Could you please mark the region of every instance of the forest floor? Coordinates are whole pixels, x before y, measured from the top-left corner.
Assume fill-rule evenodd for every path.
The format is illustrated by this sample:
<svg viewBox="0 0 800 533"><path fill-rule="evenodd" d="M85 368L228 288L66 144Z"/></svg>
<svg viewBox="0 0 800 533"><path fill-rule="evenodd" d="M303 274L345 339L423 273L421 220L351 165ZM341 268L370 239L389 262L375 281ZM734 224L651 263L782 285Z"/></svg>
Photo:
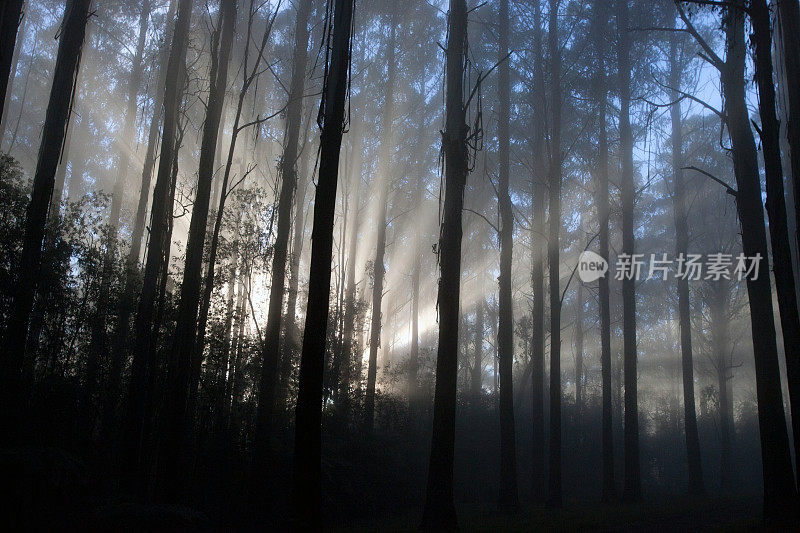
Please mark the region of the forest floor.
<svg viewBox="0 0 800 533"><path fill-rule="evenodd" d="M702 498L698 499L678 498L669 498L661 501L648 501L638 504L588 504L584 506L570 506L563 509L522 509L517 512L498 512L495 508L465 505L457 506L461 531L602 531L617 532L640 531L656 532L669 531L767 531L760 517L761 507L759 501L742 498ZM335 531L410 531L419 529L419 517L406 514L388 518L379 523L368 521L362 523L343 525Z"/></svg>

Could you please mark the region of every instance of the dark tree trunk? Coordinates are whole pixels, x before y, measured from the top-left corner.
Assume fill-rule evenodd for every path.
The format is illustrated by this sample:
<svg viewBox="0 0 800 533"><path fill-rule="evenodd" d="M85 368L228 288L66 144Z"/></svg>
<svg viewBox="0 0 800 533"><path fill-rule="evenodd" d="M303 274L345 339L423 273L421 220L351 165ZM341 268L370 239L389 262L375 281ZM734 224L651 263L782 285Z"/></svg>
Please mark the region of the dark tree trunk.
<svg viewBox="0 0 800 533"><path fill-rule="evenodd" d="M483 349L485 326L485 303L481 297L476 306L475 310L474 343L474 351L470 382L472 399L476 407L479 406L482 394L483 372L483 365L484 353Z"/></svg>
<svg viewBox="0 0 800 533"><path fill-rule="evenodd" d="M304 244L305 217L307 180L307 172L309 155L307 151L301 156L301 165L299 172L293 225L292 250L289 260L289 281L287 293L287 300L286 315L288 322L284 328L286 337L286 344L281 354L280 371L278 385L278 404L284 404L288 396L290 376L301 344L300 329L297 319L297 308L300 280L300 260L302 255Z"/></svg>
<svg viewBox="0 0 800 533"><path fill-rule="evenodd" d="M306 526L316 528L321 527L321 434L323 378L326 336L319 333L327 330L329 307L333 232L340 149L342 139L350 57L350 48L353 8L353 0L333 0L334 8L330 62L327 66L321 113L320 164L315 199L308 300L300 368L298 397L296 411L292 504L293 518L297 527Z"/></svg>
<svg viewBox="0 0 800 533"><path fill-rule="evenodd" d="M501 221L499 238L501 251L500 258L498 313L498 356L500 387L499 398L500 446L500 484L498 504L500 508L511 509L518 507L516 444L513 393L514 335L512 283L513 221L512 203L509 192L510 152L509 126L510 120L510 70L508 54L509 40L509 13L508 0L501 0L499 11L499 58L498 85L499 91L498 140L499 178L498 205Z"/></svg>
<svg viewBox="0 0 800 533"><path fill-rule="evenodd" d="M765 267L756 279L747 278L747 282L755 363L764 491L764 513L767 520L785 520L793 514L797 494L794 483L785 415L782 398L770 280ZM726 60L723 66L721 79L724 96L726 121L733 146L732 155L737 186L737 209L740 219L744 256L768 258L767 240L763 213L756 147L751 129L745 97L745 68L746 46L744 31L745 14L738 6L726 10L724 21L726 36Z"/></svg>
<svg viewBox="0 0 800 533"><path fill-rule="evenodd" d="M172 210L169 202L171 177L176 147L177 113L181 97L180 82L181 73L185 70L185 58L192 7L192 0L179 0L178 12L166 70L163 106L164 117L160 159L151 209L151 229L143 282L135 323L135 337L126 413L123 430L121 464L125 470L141 468L140 459L141 444L150 413L146 409L148 373L155 367L150 346L158 289L158 281L164 257L164 250L168 248L167 233Z"/></svg>
<svg viewBox="0 0 800 533"><path fill-rule="evenodd" d="M550 0L548 32L548 45L551 64L551 80L550 84L552 115L551 150L549 176L549 227L548 250L549 290L551 322L550 393L550 426L548 507L560 507L562 503L562 490L561 377L561 303L559 258L560 252L561 203L562 163L561 140L561 54L559 46L558 21L558 0Z"/></svg>
<svg viewBox="0 0 800 533"><path fill-rule="evenodd" d="M137 98L143 75L143 58L150 11L150 0L142 0L139 21L139 30L136 51L133 59L133 63L128 86L128 99L124 119L123 132L119 154L117 173L112 196L110 223L115 229L119 223L120 213L123 201L130 160L130 156L135 140L135 124L138 107L138 102Z"/></svg>
<svg viewBox="0 0 800 533"><path fill-rule="evenodd" d="M463 197L468 171L467 136L469 132L465 119L466 111L463 99L463 75L466 61L467 43L467 9L465 0L450 0L448 20L449 29L446 56L445 130L442 134L445 171L444 204L438 251L441 270L438 295L439 315L439 340L437 356L433 425L425 507L422 522L422 529L451 530L458 526L453 497L455 420L458 361L458 338L460 294Z"/></svg>
<svg viewBox="0 0 800 533"><path fill-rule="evenodd" d="M711 335L712 339L712 357L717 375L717 379L719 391L719 424L720 454L720 493L729 494L733 488L732 480L733 472L731 466L733 439L735 435L732 402L731 372L729 339L730 305L730 281L722 278L712 283L709 298Z"/></svg>
<svg viewBox="0 0 800 533"><path fill-rule="evenodd" d="M361 183L361 145L359 132L353 135L356 145L352 150L358 159L358 164L354 164L352 169L354 173L355 186L354 190L355 206L353 210L348 247L348 260L344 298L345 307L344 314L342 355L343 359L341 364L337 410L339 418L346 428L350 407L350 391L352 379L351 370L353 356L361 359L361 354L354 353L354 330L355 326L357 298L356 289L356 266L357 248L360 225L361 201L360 197Z"/></svg>
<svg viewBox="0 0 800 533"><path fill-rule="evenodd" d="M608 23L607 3L603 0L597 0L594 5L596 26L594 36L598 60L597 65L598 130L597 175L598 182L596 194L599 228L599 255L608 262L609 258L609 174L607 126L608 89L607 89L605 28ZM602 410L602 501L609 502L616 498L614 462L614 445L611 364L610 273L598 279L598 300L600 319Z"/></svg>
<svg viewBox="0 0 800 533"><path fill-rule="evenodd" d="M780 0L775 3L777 10L777 24L780 38L779 42L781 55L783 59L786 76L786 92L788 101L787 120L787 133L790 149L790 161L796 222L795 231L800 233L800 83L796 83L800 76L800 39L796 36L800 35L800 5L798 0Z"/></svg>
<svg viewBox="0 0 800 533"><path fill-rule="evenodd" d="M17 423L21 422L21 373L29 322L39 276L43 242L49 207L54 187L54 180L71 110L71 103L81 55L89 12L90 0L70 0L66 5L62 29L34 178L30 201L27 207L22 251L17 266L17 274L13 299L5 329L4 345L2 351L3 375L1 388L4 410L0 431L8 441L18 433ZM3 40L7 38L5 23L8 19L15 37L19 10L15 11L17 19L13 19L13 10L6 12L4 5ZM4 91L8 75L7 68L1 75ZM13 52L13 46L7 48L4 43L3 54Z"/></svg>
<svg viewBox="0 0 800 533"><path fill-rule="evenodd" d="M254 452L257 464L264 465L275 411L281 340L281 327L289 240L291 225L292 202L297 184L297 165L300 129L302 118L302 102L305 83L308 40L308 20L311 9L311 0L301 0L298 5L296 23L292 75L287 106L286 136L283 154L280 163L281 187L278 205L278 219L276 240L274 244L269 305L262 355L263 359L259 387L259 398L256 417Z"/></svg>
<svg viewBox="0 0 800 533"><path fill-rule="evenodd" d="M13 90L14 81L16 77L19 63L19 57L21 49L21 44L24 40L27 23L27 19L23 16L19 24L19 28L14 40L21 42L19 46L15 46L11 60L11 65L3 103L3 108L0 112L0 148L1 150L7 132L9 105ZM5 36L5 27L2 21L4 15L0 13L0 28ZM8 2L9 6L15 2ZM9 153L12 147L9 147ZM4 57L0 61L4 61ZM5 47L5 42L2 46Z"/></svg>
<svg viewBox="0 0 800 533"><path fill-rule="evenodd" d="M128 341L131 316L134 310L136 293L140 284L139 259L145 226L145 218L150 192L150 187L155 159L155 151L158 143L160 119L164 102L164 87L166 82L167 64L171 41L171 32L167 31L168 36L159 53L159 72L155 92L155 98L141 178L141 184L131 238L131 247L128 253L125 269L125 280L118 307L118 319L111 346L111 359L108 380L106 385L104 405L104 431L111 431L116 422L117 406L123 367L128 354ZM166 19L172 21L177 4L175 0L171 0Z"/></svg>
<svg viewBox="0 0 800 533"><path fill-rule="evenodd" d="M203 289L203 293L200 299L192 358L195 369L199 368L205 346L205 336L214 284L216 259L226 200L230 192L228 185L230 178L235 150L239 133L249 125L257 124L264 121L257 120L249 124L240 126L241 119L245 98L252 83L258 76L259 66L264 57L264 51L276 15L273 15L266 25L258 53L251 70L247 72L248 66L246 60L243 65L242 72L243 81L239 94L224 173L221 182L221 191L209 247L208 260ZM199 381L199 372L193 372L190 387L190 406L194 406L197 382L195 376ZM254 12L250 10L246 39L248 51L251 38L251 32ZM247 172L243 169L241 173L243 178Z"/></svg>
<svg viewBox="0 0 800 533"><path fill-rule="evenodd" d="M221 116L227 87L227 72L237 13L236 0L222 0L220 4L220 20L212 40L209 90L199 158L197 190L194 200L185 255L184 269L172 348L167 358L166 373L166 399L163 422L160 431L160 451L158 461L161 466L161 487L167 500L176 501L180 498L186 477L186 447L188 430L194 413L189 401L190 387L196 387L199 380L200 361L192 361L202 278L202 265L217 141Z"/></svg>
<svg viewBox="0 0 800 533"><path fill-rule="evenodd" d="M753 30L752 40L755 44L755 75L758 89L764 164L767 197L766 205L769 222L769 232L773 258L773 266L787 372L788 389L791 407L794 449L800 451L800 315L798 311L787 217L780 147L780 128L776 113L775 88L773 80L772 57L772 41L770 29L770 13L766 0L750 0L750 14ZM796 461L796 474L800 480L800 461ZM790 84L799 83L795 78Z"/></svg>
<svg viewBox="0 0 800 533"><path fill-rule="evenodd" d="M622 280L624 381L625 388L624 401L624 497L626 501L638 501L641 497L641 484L639 450L638 392L637 365L635 279L634 272L630 272ZM634 224L634 211L635 193L633 159L633 139L630 122L631 98L630 94L631 74L630 50L631 46L631 35L628 23L629 11L628 0L620 0L617 4L617 27L619 39L617 48L620 101L619 129L620 133L620 155L622 162L621 184L620 189L622 212L622 253L630 257L635 253Z"/></svg>
<svg viewBox="0 0 800 533"><path fill-rule="evenodd" d="M545 162L545 95L542 44L541 11L541 2L537 1L534 4L534 76L533 105L538 117L533 145L533 154L536 175L532 176L532 214L533 222L531 234L532 286L533 298L532 321L532 443L532 499L537 503L544 498L545 490L544 442L544 375L545 341L544 306L545 298L544 273L545 254L543 249L546 241L545 230L546 167Z"/></svg>
<svg viewBox="0 0 800 533"><path fill-rule="evenodd" d="M688 492L692 495L699 495L704 491L694 389L694 372L691 327L689 281L686 277L677 277L679 326L680 330L685 436L688 471ZM688 230L686 196L682 160L682 139L681 108L679 91L682 71L678 56L679 34L673 32L669 44L669 79L671 103L670 107L673 181L673 205L676 234L676 257L688 255L689 234Z"/></svg>
<svg viewBox="0 0 800 533"><path fill-rule="evenodd" d="M7 89L11 83L10 79L13 60L16 50L15 44L17 40L17 35L22 16L23 0L8 0L3 3L0 14L0 102L6 102ZM4 109L0 109L0 124L5 125L5 121L3 119ZM81 45L83 38L83 30L81 33ZM62 130L66 127L62 126Z"/></svg>
<svg viewBox="0 0 800 533"><path fill-rule="evenodd" d="M396 71L395 53L397 16L397 8L393 7L390 19L390 35L387 45L386 61L387 67L387 74L381 126L382 136L377 168L382 182L377 184L380 191L378 202L377 241L373 270L372 313L369 354L363 426L366 432L371 432L374 424L374 411L377 370L377 353L381 344L382 308L385 271L385 258L388 200L392 175L392 159L393 144L392 127L394 103L394 83Z"/></svg>

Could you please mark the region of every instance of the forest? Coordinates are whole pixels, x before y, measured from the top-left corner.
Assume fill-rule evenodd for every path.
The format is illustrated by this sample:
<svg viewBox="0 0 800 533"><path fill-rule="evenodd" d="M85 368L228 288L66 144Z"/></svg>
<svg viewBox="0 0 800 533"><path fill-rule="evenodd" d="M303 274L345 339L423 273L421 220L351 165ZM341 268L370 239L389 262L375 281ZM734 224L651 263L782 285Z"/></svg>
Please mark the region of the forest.
<svg viewBox="0 0 800 533"><path fill-rule="evenodd" d="M13 530L108 530L219 529L369 531L603 531L796 530L800 525L800 239L800 2L790 0L1 0L0 39L0 522Z"/></svg>

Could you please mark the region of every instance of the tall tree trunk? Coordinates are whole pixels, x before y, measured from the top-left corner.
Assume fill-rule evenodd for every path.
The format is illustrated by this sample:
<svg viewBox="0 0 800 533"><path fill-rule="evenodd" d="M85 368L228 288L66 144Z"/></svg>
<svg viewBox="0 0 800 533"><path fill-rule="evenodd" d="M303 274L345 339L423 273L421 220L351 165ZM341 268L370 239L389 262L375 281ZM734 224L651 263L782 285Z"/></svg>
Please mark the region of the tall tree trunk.
<svg viewBox="0 0 800 533"><path fill-rule="evenodd" d="M395 54L397 15L397 7L394 3L390 20L390 35L387 45L386 57L387 71L381 128L382 137L377 167L379 180L377 184L379 189L377 227L377 239L375 257L373 264L372 318L371 323L370 342L363 426L366 432L372 432L374 420L375 393L377 373L377 353L381 343L382 309L385 271L385 258L388 200L392 176L392 151L394 147L392 129L396 67Z"/></svg>
<svg viewBox="0 0 800 533"><path fill-rule="evenodd" d="M624 397L624 490L623 497L628 501L638 501L641 497L641 484L639 450L638 392L636 330L635 272L629 272L622 280L624 381L625 388ZM630 58L631 36L628 19L629 15L628 0L619 0L617 4L617 27L619 39L617 48L620 103L619 129L620 133L620 155L622 162L621 184L620 189L622 212L622 253L631 258L635 252L634 225L634 211L635 193L633 159L633 139L630 122L631 97L630 93L631 75L631 62Z"/></svg>
<svg viewBox="0 0 800 533"><path fill-rule="evenodd" d="M306 75L306 65L308 42L308 20L311 9L311 0L300 0L296 21L292 76L287 106L286 136L283 154L280 163L281 187L278 205L278 219L276 240L274 244L269 305L262 355L263 359L259 387L259 398L256 416L256 427L254 449L256 461L260 466L264 466L275 411L280 350L280 343L286 268L291 221L292 204L297 182L297 165L300 128L302 119L302 101Z"/></svg>
<svg viewBox="0 0 800 533"><path fill-rule="evenodd" d="M212 38L209 92L199 158L197 190L194 200L185 255L185 262L172 349L167 357L166 403L163 424L160 430L160 449L159 458L161 486L167 499L177 501L183 490L186 471L185 451L190 420L194 415L193 406L189 404L190 388L192 384L196 387L201 364L192 360L202 279L202 264L219 127L227 85L227 73L237 13L236 0L222 0L220 4L220 20Z"/></svg>
<svg viewBox="0 0 800 533"><path fill-rule="evenodd" d="M776 336L769 276L766 267L756 279L748 277L747 282L755 363L764 491L764 514L768 520L783 520L789 517L796 503L797 494L794 483L785 415L782 398ZM743 251L748 258L768 258L768 253L756 150L745 99L745 68L746 46L744 31L745 15L740 3L725 12L724 23L726 35L726 58L721 77L728 129L733 146L732 155L737 186L737 209L741 223Z"/></svg>
<svg viewBox="0 0 800 533"><path fill-rule="evenodd" d="M300 368L299 387L296 411L294 469L292 492L293 517L297 526L321 527L321 425L325 338L328 320L334 220L340 151L344 124L350 58L353 0L332 0L334 4L332 40L324 87L321 114L322 130L320 140L320 164L315 199L308 300Z"/></svg>
<svg viewBox="0 0 800 533"><path fill-rule="evenodd" d="M788 391L790 399L794 449L800 451L800 315L798 311L787 218L780 147L780 128L776 113L775 88L773 79L772 56L772 42L770 28L770 13L766 0L750 0L750 14L753 30L752 39L755 43L755 75L758 89L764 164L767 197L766 206L769 219L769 232L773 258L773 266L787 372ZM796 474L800 480L800 461L796 461Z"/></svg>
<svg viewBox="0 0 800 533"><path fill-rule="evenodd" d="M790 148L790 161L796 222L795 226L796 232L800 232L800 84L796 83L800 76L800 41L797 37L800 33L800 3L796 0L782 0L774 2L777 8L777 24L780 29L780 42L783 61L787 79L786 88L788 107L787 135Z"/></svg>
<svg viewBox="0 0 800 533"><path fill-rule="evenodd" d="M89 12L90 0L70 0L66 5L61 36L34 177L31 198L26 211L23 245L18 265L14 294L5 330L4 345L2 351L3 375L1 388L4 410L0 431L9 440L16 436L19 429L17 425L21 420L21 371L29 322L40 271L43 240L59 157L66 132ZM1 74L4 90L8 74L7 70ZM15 36L18 13L12 28ZM4 13L4 41L7 34L5 30L6 18ZM3 45L4 55L7 48Z"/></svg>
<svg viewBox="0 0 800 533"><path fill-rule="evenodd" d="M19 41L20 45L14 47L11 61L11 65L6 88L4 92L3 107L0 111L0 149L2 148L8 124L8 116L10 100L13 90L13 85L17 73L21 48L25 37L25 31L27 24L27 19L22 16L17 34L15 36L15 41ZM5 36L5 24L4 22L5 12L0 15L0 32ZM5 49L6 43L3 42L4 51L0 61L5 61ZM8 5L12 5L16 2L8 2ZM22 6L22 0L18 3ZM11 148L9 146L9 153Z"/></svg>
<svg viewBox="0 0 800 533"><path fill-rule="evenodd" d="M361 354L354 353L355 346L354 339L357 300L356 281L356 275L357 247L361 216L361 204L362 158L360 129L353 134L354 143L353 152L357 160L352 166L353 175L351 179L355 180L354 195L356 205L353 210L347 254L348 260L344 298L345 303L343 333L343 345L342 349L343 359L341 366L340 386L337 408L338 415L346 427L350 406L350 391L352 379L351 370L352 358L356 357L360 360Z"/></svg>
<svg viewBox="0 0 800 533"><path fill-rule="evenodd" d="M498 88L499 92L498 139L499 180L498 205L501 221L499 236L500 244L500 260L498 313L499 317L497 342L500 386L499 399L500 443L500 483L498 504L500 508L516 508L518 504L516 446L513 393L514 335L513 301L512 288L513 221L512 204L509 192L510 153L509 125L510 121L510 70L508 53L509 43L509 11L508 0L500 0L499 13L499 55Z"/></svg>
<svg viewBox="0 0 800 533"><path fill-rule="evenodd" d="M550 376L550 418L548 507L560 507L562 502L561 395L561 302L559 257L560 253L561 203L562 165L561 138L561 56L558 29L558 14L559 0L549 0L548 46L549 50L551 77L550 83L552 116L551 149L549 176L549 225L548 254L551 339Z"/></svg>
<svg viewBox="0 0 800 533"><path fill-rule="evenodd" d="M120 142L121 146L119 152L117 173L112 196L110 223L113 228L117 227L119 223L120 213L123 201L131 153L135 139L135 123L138 106L138 94L143 74L143 58L150 12L150 0L143 0L141 7L139 19L139 30L136 49L128 84L128 99L124 119L123 134Z"/></svg>
<svg viewBox="0 0 800 533"><path fill-rule="evenodd" d="M583 411L584 397L584 371L583 367L584 349L584 308L583 285L579 282L577 286L576 293L575 340L575 393L576 411L579 417Z"/></svg>
<svg viewBox="0 0 800 533"><path fill-rule="evenodd" d="M480 404L482 394L483 376L483 366L484 352L483 348L485 327L485 303L481 297L476 306L475 311L474 342L474 352L470 378L471 398L477 408Z"/></svg>
<svg viewBox="0 0 800 533"><path fill-rule="evenodd" d="M3 5L0 12L0 43L0 102L5 102L8 88L11 83L10 78L12 68L13 58L16 52L15 44L17 41L17 36L22 16L23 0L7 0ZM0 124L5 125L3 119L4 113L4 109L0 109ZM83 32L81 32L81 41L83 37Z"/></svg>
<svg viewBox="0 0 800 533"><path fill-rule="evenodd" d="M256 59L250 71L245 60L242 67L242 84L239 94L231 135L227 158L220 187L221 191L209 247L208 260L203 289L203 293L200 299L192 359L197 369L201 363L205 344L205 336L214 285L216 258L226 201L230 191L228 185L231 175L234 155L239 133L246 127L261 123L265 120L258 119L250 123L239 126L244 105L245 98L252 83L258 78L259 66L264 57L264 50L269 39L277 10L266 24ZM247 26L245 59L247 58L251 39L252 25L255 13L252 2ZM197 382L195 376L199 380L198 372L193 372L190 384L190 406L194 406ZM243 164L241 172L243 180L249 171L245 171Z"/></svg>
<svg viewBox="0 0 800 533"><path fill-rule="evenodd" d="M463 80L467 48L467 9L465 0L450 0L449 5L446 60L445 129L442 136L445 170L445 192L438 251L440 270L438 299L439 313L439 340L437 356L433 425L425 508L422 520L422 529L451 530L458 526L453 497L453 478L456 398L458 363L458 330L459 324L463 197L468 174L467 127Z"/></svg>
<svg viewBox="0 0 800 533"><path fill-rule="evenodd" d="M609 174L607 124L608 93L606 67L606 44L605 29L609 19L605 0L596 0L593 9L596 13L594 19L596 24L594 36L597 58L597 77L598 119L597 176L598 182L596 195L599 229L599 255L609 263ZM611 364L610 276L609 272L598 280L598 301L600 318L602 409L602 501L608 502L616 498L614 462L614 445Z"/></svg>
<svg viewBox="0 0 800 533"><path fill-rule="evenodd" d="M681 349L685 437L688 471L688 492L693 495L701 494L704 490L695 401L690 306L689 280L685 277L677 277L678 306ZM672 33L669 44L669 71L670 98L672 102L670 106L673 184L673 205L676 233L676 256L680 257L688 254L689 236L687 218L686 197L682 158L682 138L681 107L679 93L682 71L678 56L679 33Z"/></svg>
<svg viewBox="0 0 800 533"><path fill-rule="evenodd" d="M712 343L712 356L717 374L719 393L720 484L720 493L727 494L733 489L731 462L733 439L735 433L733 416L730 365L729 331L730 281L722 278L712 283L710 294L710 320Z"/></svg>
<svg viewBox="0 0 800 533"><path fill-rule="evenodd" d="M143 428L147 425L150 414L146 409L148 370L154 368L150 344L158 291L158 281L164 257L164 250L168 248L167 233L172 206L169 202L172 167L175 161L177 117L181 96L180 77L185 68L185 59L193 0L179 0L178 9L166 70L163 106L163 131L158 169L151 210L151 228L143 281L134 328L135 337L126 413L123 430L121 464L126 469L141 470L141 444L144 437Z"/></svg>
<svg viewBox="0 0 800 533"><path fill-rule="evenodd" d="M147 145L141 177L141 184L131 238L131 246L128 253L125 268L125 279L117 310L118 317L111 346L111 359L108 379L104 395L103 431L110 431L116 423L117 405L121 381L122 369L128 354L128 341L131 317L135 304L135 296L140 283L139 259L145 226L145 219L150 191L150 187L155 159L155 153L159 138L162 109L164 102L164 88L166 81L168 54L171 47L171 31L167 28L165 41L160 49L158 61L159 70L154 97L153 115L150 123ZM176 0L171 0L166 18L168 27L173 19L177 5Z"/></svg>
<svg viewBox="0 0 800 533"><path fill-rule="evenodd" d="M537 503L545 497L545 477L544 452L545 448L544 388L545 332L544 310L545 294L544 278L546 209L545 202L547 189L545 151L545 108L546 104L542 46L541 2L537 0L534 4L534 74L533 105L538 117L533 145L534 171L532 178L532 215L533 221L531 233L532 288L533 296L532 323L532 416L532 500Z"/></svg>

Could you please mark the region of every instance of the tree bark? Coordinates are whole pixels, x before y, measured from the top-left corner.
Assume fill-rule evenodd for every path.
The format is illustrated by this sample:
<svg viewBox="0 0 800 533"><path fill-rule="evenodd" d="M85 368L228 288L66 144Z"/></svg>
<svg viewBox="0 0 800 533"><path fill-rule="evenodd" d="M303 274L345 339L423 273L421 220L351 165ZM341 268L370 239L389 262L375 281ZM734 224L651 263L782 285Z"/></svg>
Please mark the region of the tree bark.
<svg viewBox="0 0 800 533"><path fill-rule="evenodd" d="M421 528L434 530L453 530L458 526L453 497L454 444L458 356L463 196L468 174L468 164L466 112L463 97L463 75L466 63L467 41L467 9L465 0L450 0L448 20L449 29L446 56L445 130L442 135L445 171L444 207L438 251L441 270L438 295L439 317L439 341L437 355L433 426L425 506Z"/></svg>
<svg viewBox="0 0 800 533"><path fill-rule="evenodd" d="M321 113L320 164L315 199L308 300L300 368L299 387L296 411L294 469L292 492L292 507L295 524L299 528L306 526L316 528L321 527L321 425L324 360L326 338L321 332L327 331L329 307L334 218L340 149L342 140L348 79L353 8L353 0L335 0L329 65L327 65Z"/></svg>

